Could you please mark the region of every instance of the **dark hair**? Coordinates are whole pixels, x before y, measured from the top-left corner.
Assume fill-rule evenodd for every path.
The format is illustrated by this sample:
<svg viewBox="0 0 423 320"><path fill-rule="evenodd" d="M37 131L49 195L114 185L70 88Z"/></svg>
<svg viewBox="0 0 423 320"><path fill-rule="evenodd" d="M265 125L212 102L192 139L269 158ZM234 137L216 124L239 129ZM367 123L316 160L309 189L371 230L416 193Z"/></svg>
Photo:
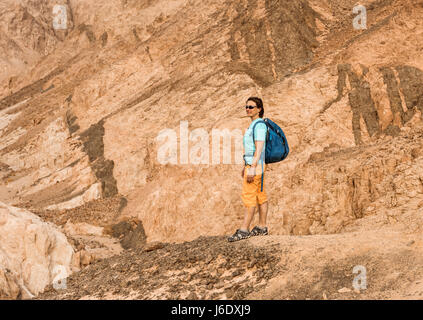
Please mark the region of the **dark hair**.
<svg viewBox="0 0 423 320"><path fill-rule="evenodd" d="M259 109L260 107L261 109L259 113L259 117L262 118L263 118L264 112L263 102L262 99L261 99L257 97L251 97L247 99L247 103L249 101L254 101Z"/></svg>

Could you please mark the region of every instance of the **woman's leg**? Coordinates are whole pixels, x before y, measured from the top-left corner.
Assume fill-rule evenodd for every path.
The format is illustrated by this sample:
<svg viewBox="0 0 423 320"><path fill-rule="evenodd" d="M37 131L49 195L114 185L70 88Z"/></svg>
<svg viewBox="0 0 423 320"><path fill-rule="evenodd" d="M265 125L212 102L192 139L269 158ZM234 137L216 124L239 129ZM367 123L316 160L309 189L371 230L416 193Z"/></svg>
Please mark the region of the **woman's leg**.
<svg viewBox="0 0 423 320"><path fill-rule="evenodd" d="M265 202L259 205L259 227L263 228L267 226L267 221L268 205L268 201Z"/></svg>
<svg viewBox="0 0 423 320"><path fill-rule="evenodd" d="M249 228L254 216L256 208L257 200L256 202L257 179L250 183L247 182L247 171L250 166L246 164L244 173L242 193L241 197L245 208L244 220L240 230L249 231Z"/></svg>
<svg viewBox="0 0 423 320"><path fill-rule="evenodd" d="M241 230L245 231L249 231L249 228L254 216L256 207L246 207L245 211L244 220L244 221L242 225Z"/></svg>

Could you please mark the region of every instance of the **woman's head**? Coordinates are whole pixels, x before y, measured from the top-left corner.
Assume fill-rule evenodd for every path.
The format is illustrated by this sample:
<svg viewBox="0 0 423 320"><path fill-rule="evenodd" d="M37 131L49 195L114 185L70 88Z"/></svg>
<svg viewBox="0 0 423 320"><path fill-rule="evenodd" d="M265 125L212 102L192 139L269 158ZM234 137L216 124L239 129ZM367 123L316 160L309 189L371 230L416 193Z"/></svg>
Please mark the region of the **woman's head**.
<svg viewBox="0 0 423 320"><path fill-rule="evenodd" d="M256 115L258 112L258 116L261 118L263 118L264 113L264 109L262 100L260 98L256 97L251 97L247 99L247 106L254 106L257 108L251 109L246 108L247 115L251 117Z"/></svg>

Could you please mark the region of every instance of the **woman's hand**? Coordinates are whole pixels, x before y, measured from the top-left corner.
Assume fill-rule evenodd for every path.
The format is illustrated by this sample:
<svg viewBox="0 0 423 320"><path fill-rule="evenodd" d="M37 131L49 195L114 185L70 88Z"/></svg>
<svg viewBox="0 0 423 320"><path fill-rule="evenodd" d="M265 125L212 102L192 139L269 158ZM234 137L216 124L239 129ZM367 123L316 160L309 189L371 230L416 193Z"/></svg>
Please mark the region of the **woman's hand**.
<svg viewBox="0 0 423 320"><path fill-rule="evenodd" d="M252 183L254 181L255 173L255 167L249 167L247 171L247 183Z"/></svg>
<svg viewBox="0 0 423 320"><path fill-rule="evenodd" d="M254 175L250 176L249 174L247 177L247 183L252 183L254 180Z"/></svg>

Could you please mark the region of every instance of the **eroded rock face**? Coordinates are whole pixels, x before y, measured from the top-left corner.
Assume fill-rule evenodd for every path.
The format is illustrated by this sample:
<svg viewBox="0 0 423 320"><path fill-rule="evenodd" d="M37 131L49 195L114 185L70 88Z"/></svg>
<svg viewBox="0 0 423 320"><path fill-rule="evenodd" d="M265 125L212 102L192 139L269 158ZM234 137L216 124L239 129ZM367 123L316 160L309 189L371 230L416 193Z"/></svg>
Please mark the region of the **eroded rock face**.
<svg viewBox="0 0 423 320"><path fill-rule="evenodd" d="M366 31L352 28L354 0L208 0L118 0L100 1L82 0L0 1L0 117L0 201L31 209L45 219L61 225L77 252L73 256L74 265L82 269L71 290L75 297L82 297L86 291L105 293L126 287L139 290L138 298L173 297L181 282L202 281L196 293L190 283L182 297L234 297L233 282L219 281L229 276L222 268L238 278L242 269L256 267L248 264L256 249L244 251L225 242L224 236L240 226L245 211L240 198L242 156L232 149L230 163L212 163L213 156L223 148L213 149L213 129L243 132L250 124L243 107L248 96L259 96L264 99L265 115L280 125L288 137L291 153L284 162L270 165L264 179L269 198L268 230L280 241L286 279L301 284L303 275L311 281L296 297L309 297L308 292L315 290L315 297L322 297L311 274L316 274L324 290L327 280L341 277L325 270L339 264L341 276L354 264L376 259L373 271L407 271L395 285L423 277L413 269L421 254L423 182L423 60L422 56L423 4L421 0L363 1L368 13ZM69 248L55 231L24 211L4 206L0 226L0 267L0 286L2 297L31 297L56 276L51 260L67 265ZM159 161L158 153L164 142L157 139L163 129L176 133L176 163ZM51 29L53 5L65 5L69 14L68 29L60 31ZM208 269L204 276L184 270L198 263L199 253ZM171 280L168 294L152 277L161 273ZM205 131L210 148L198 148L196 136ZM270 271L266 262L252 279L259 279ZM337 293L347 285L343 279L332 288ZM385 289L388 278L379 277L379 288ZM215 280L219 291L206 295ZM180 145L184 137L189 143L185 154ZM360 246L366 251L363 257L353 250ZM141 269L152 286L139 277ZM188 132L181 132L182 121L187 124ZM252 289L242 286L242 297ZM162 259L165 252L170 252L171 260ZM306 235L310 237L284 237L280 235ZM280 297L291 298L284 288ZM299 276L296 282L286 269ZM116 271L130 270L115 278ZM99 265L97 261L117 255ZM198 236L213 236L196 242ZM48 296L58 296L51 287ZM194 239L191 244L174 244ZM413 256L406 252L416 246ZM54 256L55 248L63 248Z"/></svg>
<svg viewBox="0 0 423 320"><path fill-rule="evenodd" d="M65 39L67 33L73 29L73 23L72 14L69 4L69 0L61 0L57 1L47 0L34 1L30 0L4 0L0 5L0 17L2 22L0 25L0 71L1 69L0 80L6 80L8 88L12 93L18 84L18 78L19 74L48 54L52 52L58 44ZM53 26L53 21L55 18L54 7L59 5L66 9L67 13L67 30L56 30Z"/></svg>
<svg viewBox="0 0 423 320"><path fill-rule="evenodd" d="M275 0L211 1L159 0L146 2L113 0L101 4L91 1L68 1L74 25L50 55L13 80L13 91L7 81L0 82L0 198L8 203L41 209L70 210L83 204L120 195L128 202L122 214L142 221L148 241L189 241L201 235L219 235L231 233L241 222L244 211L240 198L241 188L240 165L233 152L231 164L212 164L212 147L202 155L211 161L204 164L181 163L181 150L177 150L178 164L164 164L157 159L161 143L156 138L163 129L174 130L181 141L180 122L186 120L191 133L196 129L206 131L211 139L212 129L245 130L249 124L242 107L249 96L261 96L265 104L265 114L284 129L292 151L284 163L270 165L265 179L270 201L269 224L273 234L341 233L348 225L369 215L397 214L395 210L414 210L414 199L421 199L418 171L421 165L419 143L422 106L423 61L421 55L422 6L418 1L368 1L368 30L360 31L351 28L355 1ZM195 139L190 139L188 148L195 151Z"/></svg>
<svg viewBox="0 0 423 320"><path fill-rule="evenodd" d="M73 268L73 259L74 251L72 247L68 242L65 235L59 231L56 227L51 224L43 222L39 217L26 210L10 206L0 202L0 298L31 298L44 290L47 285L51 284L55 281L59 284L61 279L72 272Z"/></svg>

